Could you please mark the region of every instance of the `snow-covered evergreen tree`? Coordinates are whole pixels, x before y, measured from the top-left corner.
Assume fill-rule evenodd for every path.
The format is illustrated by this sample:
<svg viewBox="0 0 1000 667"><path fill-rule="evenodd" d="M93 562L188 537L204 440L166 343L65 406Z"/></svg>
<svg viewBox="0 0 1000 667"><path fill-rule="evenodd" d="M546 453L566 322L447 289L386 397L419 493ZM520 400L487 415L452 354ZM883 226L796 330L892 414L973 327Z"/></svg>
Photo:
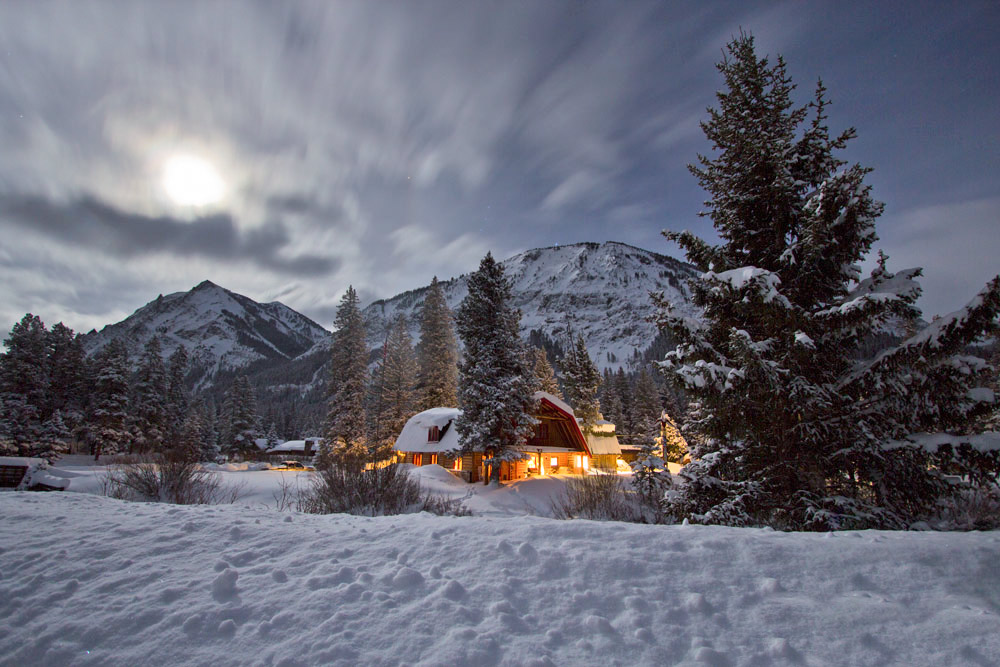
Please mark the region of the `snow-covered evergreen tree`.
<svg viewBox="0 0 1000 667"><path fill-rule="evenodd" d="M171 440L169 452L173 456L188 461L200 461L204 460L213 461L215 457L205 458L206 444L203 440L205 432L205 421L206 417L203 407L199 405L191 408L188 412L175 438Z"/></svg>
<svg viewBox="0 0 1000 667"><path fill-rule="evenodd" d="M82 425L88 401L87 366L81 338L60 322L53 326L47 334L47 368L48 382L46 418L58 411L64 426L72 432ZM59 431L59 426L54 426L55 430Z"/></svg>
<svg viewBox="0 0 1000 667"><path fill-rule="evenodd" d="M28 313L12 329L9 337L3 341L7 351L0 356L0 396L2 411L0 415L0 435L11 444L19 455L28 455L37 450L48 401L47 332L40 318Z"/></svg>
<svg viewBox="0 0 1000 667"><path fill-rule="evenodd" d="M353 286L349 286L337 310L331 358L328 408L325 427L326 439L321 451L320 462L325 463L329 461L345 465L358 465L370 459L366 439L366 419L365 404L368 375L367 366L369 353L366 343L365 327L359 306L359 298Z"/></svg>
<svg viewBox="0 0 1000 667"><path fill-rule="evenodd" d="M567 351L561 364L564 391L566 399L571 405L585 432L593 429L600 416L600 406L598 394L602 378L596 366L590 357L583 336L579 335L567 345Z"/></svg>
<svg viewBox="0 0 1000 667"><path fill-rule="evenodd" d="M191 408L191 412L196 412L200 418L201 425L200 434L198 438L201 449L200 460L205 461L214 461L220 457L221 451L219 444L219 422L217 406L214 402L198 399Z"/></svg>
<svg viewBox="0 0 1000 667"><path fill-rule="evenodd" d="M392 322L387 336L382 358L372 372L371 393L369 409L369 444L373 449L372 456L377 460L384 460L391 456L394 443L406 422L417 410L417 391L416 386L418 369L417 360L404 316L400 315Z"/></svg>
<svg viewBox="0 0 1000 667"><path fill-rule="evenodd" d="M48 459L50 462L59 456L69 451L72 438L72 433L62 418L62 413L57 410L43 424L42 432L37 445L37 451L28 453L32 456L36 456Z"/></svg>
<svg viewBox="0 0 1000 667"><path fill-rule="evenodd" d="M614 372L609 368L605 368L602 374L602 381L599 393L599 399L601 407L601 411L605 419L617 425L619 424L621 412L621 402L616 392L614 380L615 378Z"/></svg>
<svg viewBox="0 0 1000 667"><path fill-rule="evenodd" d="M91 418L95 460L103 454L113 454L126 452L130 449L132 437L129 427L129 387L130 367L127 347L122 339L114 339L97 353L94 360L94 378L95 384Z"/></svg>
<svg viewBox="0 0 1000 667"><path fill-rule="evenodd" d="M248 458L258 452L255 442L259 432L255 393L247 375L239 375L235 379L227 395L224 408L225 416L225 433L222 445L224 453L231 457Z"/></svg>
<svg viewBox="0 0 1000 667"><path fill-rule="evenodd" d="M618 399L618 411L613 421L616 425L616 431L622 444L631 444L633 435L636 429L633 391L628 377L621 367L614 375L614 392Z"/></svg>
<svg viewBox="0 0 1000 667"><path fill-rule="evenodd" d="M536 347L531 348L531 360L536 389L553 395L561 399L563 398L555 373L549 361L544 348Z"/></svg>
<svg viewBox="0 0 1000 667"><path fill-rule="evenodd" d="M1000 304L1000 279L994 281L967 306L872 359L859 360L859 344L891 320L915 320L919 269L889 273L883 256L871 276L862 280L859 265L876 239L874 222L883 210L863 181L869 169L847 165L834 155L854 136L853 128L832 139L825 124L827 101L822 83L808 107L794 107L791 82L782 59L773 64L756 56L752 37L742 34L728 45L728 54L718 67L727 85L702 127L716 152L690 168L711 196L706 205L722 243L715 247L687 232L665 234L686 249L688 259L704 273L692 285L694 303L704 309L704 319L698 322L666 311L661 320L679 343L663 365L693 399L684 426L695 460L682 471L687 481L673 492L672 510L696 522L822 530L849 527L904 527L926 515L950 488L931 464L960 463L955 455L940 461L942 439L917 437L923 430L961 434L989 396L971 389L980 384L984 364L962 352L967 344L992 329Z"/></svg>
<svg viewBox="0 0 1000 667"><path fill-rule="evenodd" d="M134 384L132 396L133 442L137 450L147 452L161 452L164 448L164 442L167 433L168 419L167 396L168 382L167 371L162 356L162 350L158 337L154 336L145 345Z"/></svg>
<svg viewBox="0 0 1000 667"><path fill-rule="evenodd" d="M441 286L435 276L432 280L422 307L420 325L420 341L417 347L419 370L418 385L420 410L436 407L457 407L458 350L451 312L447 305Z"/></svg>
<svg viewBox="0 0 1000 667"><path fill-rule="evenodd" d="M184 426L189 410L189 398L185 378L188 371L189 362L188 355L183 345L178 345L177 349L170 355L167 366L166 422L167 426L167 439L172 440L178 438Z"/></svg>
<svg viewBox="0 0 1000 667"><path fill-rule="evenodd" d="M462 413L454 422L464 451L484 451L484 463L490 468L489 482L499 484L501 463L520 460L522 455L517 449L531 433L535 420L531 415L533 400L531 372L526 366L519 330L520 313L511 306L511 282L489 252L468 280L468 294L457 311L457 328L465 349L460 367L458 400Z"/></svg>
<svg viewBox="0 0 1000 667"><path fill-rule="evenodd" d="M651 374L643 367L639 374L634 391L635 411L635 430L633 434L632 443L640 448L637 458L632 463L634 486L655 520L660 520L666 515L666 494L672 483L670 472L666 469L660 425L661 407L657 386Z"/></svg>

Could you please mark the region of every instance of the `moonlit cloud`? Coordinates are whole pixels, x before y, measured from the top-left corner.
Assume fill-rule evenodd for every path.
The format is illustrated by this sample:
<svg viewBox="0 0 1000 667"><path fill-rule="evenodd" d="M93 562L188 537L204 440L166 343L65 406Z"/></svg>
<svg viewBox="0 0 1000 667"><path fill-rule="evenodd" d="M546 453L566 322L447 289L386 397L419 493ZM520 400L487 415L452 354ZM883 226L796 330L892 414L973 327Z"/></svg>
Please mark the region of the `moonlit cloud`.
<svg viewBox="0 0 1000 667"><path fill-rule="evenodd" d="M838 3L765 3L726 5L661 2L287 2L220 2L30 2L0 4L0 279L0 320L13 324L27 310L81 330L118 320L160 293L189 289L205 278L259 300L278 299L329 326L337 302L349 283L371 300L471 270L488 249L500 258L529 247L581 241L619 240L677 255L659 236L660 228L690 228L711 237L711 228L696 216L704 196L685 167L708 148L697 127L720 84L713 66L727 40L741 28L754 32L767 53L784 52L804 98L821 75L834 98L830 127L858 126L860 137L846 157L874 167L875 195L888 203L882 244L895 261L925 263L928 311L960 298L1000 255L996 234L986 233L1000 186L997 171L998 11L992 2L897 7L885 2L843 11ZM216 171L225 193L201 206L166 193L163 166L177 155L197 156ZM961 264L934 259L961 255Z"/></svg>

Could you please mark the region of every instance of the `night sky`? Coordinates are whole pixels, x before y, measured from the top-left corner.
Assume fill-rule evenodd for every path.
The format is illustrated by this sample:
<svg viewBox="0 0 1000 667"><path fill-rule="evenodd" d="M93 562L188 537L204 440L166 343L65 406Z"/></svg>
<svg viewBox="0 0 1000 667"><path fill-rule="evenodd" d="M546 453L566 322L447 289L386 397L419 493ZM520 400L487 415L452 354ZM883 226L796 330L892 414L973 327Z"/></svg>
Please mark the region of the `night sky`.
<svg viewBox="0 0 1000 667"><path fill-rule="evenodd" d="M689 228L711 237L710 223L696 216L705 198L685 166L708 148L698 126L722 81L713 64L740 26L756 35L759 54L784 54L804 104L819 77L830 91L832 132L854 125L859 135L842 157L875 169L868 181L887 209L877 228L892 269L925 266L924 316L958 309L1000 268L1000 2L791 2L787 3L469 2L160 2L52 3L23 0L0 3L0 323L5 331L27 311L83 331L119 320L158 294L188 289L205 278L260 301L279 300L330 327L337 302L350 282L366 301L472 270L488 249L501 258L531 247L614 239L680 257L659 230Z"/></svg>

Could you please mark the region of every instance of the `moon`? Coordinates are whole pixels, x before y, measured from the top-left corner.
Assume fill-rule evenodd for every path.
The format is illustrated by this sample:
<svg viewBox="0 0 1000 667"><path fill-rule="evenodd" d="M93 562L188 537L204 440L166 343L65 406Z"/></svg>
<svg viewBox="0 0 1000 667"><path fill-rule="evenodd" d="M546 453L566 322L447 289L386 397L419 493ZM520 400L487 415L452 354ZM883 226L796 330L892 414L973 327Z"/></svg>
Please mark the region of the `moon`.
<svg viewBox="0 0 1000 667"><path fill-rule="evenodd" d="M176 155L169 158L164 165L162 184L167 196L176 204L180 206L203 207L219 202L223 197L225 190L224 184L218 172L208 161L193 155Z"/></svg>

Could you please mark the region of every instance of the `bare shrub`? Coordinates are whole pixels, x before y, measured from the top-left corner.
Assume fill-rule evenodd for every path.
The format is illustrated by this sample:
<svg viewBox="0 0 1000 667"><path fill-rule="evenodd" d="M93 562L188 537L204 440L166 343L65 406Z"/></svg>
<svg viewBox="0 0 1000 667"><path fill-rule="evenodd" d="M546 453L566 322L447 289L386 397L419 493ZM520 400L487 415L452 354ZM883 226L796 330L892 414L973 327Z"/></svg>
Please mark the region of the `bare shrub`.
<svg viewBox="0 0 1000 667"><path fill-rule="evenodd" d="M310 487L299 494L298 510L319 514L342 513L366 516L379 516L424 511L429 511L439 514L468 514L458 501L453 502L430 494L422 494L420 484L396 463L378 467L361 468L355 467L327 466L318 473Z"/></svg>
<svg viewBox="0 0 1000 667"><path fill-rule="evenodd" d="M463 505L463 498L449 498L439 495L426 493L422 501L420 511L426 511L441 516L471 516L472 512Z"/></svg>
<svg viewBox="0 0 1000 667"><path fill-rule="evenodd" d="M118 499L148 502L157 502L186 505L235 503L239 498L244 488L240 485L224 485L218 474L204 469L197 463L183 458L159 456L113 465L102 480L102 491L104 495Z"/></svg>
<svg viewBox="0 0 1000 667"><path fill-rule="evenodd" d="M634 493L618 475L591 475L568 479L564 493L552 500L552 514L556 519L583 519L643 522L644 518Z"/></svg>
<svg viewBox="0 0 1000 667"><path fill-rule="evenodd" d="M961 489L940 504L940 511L936 521L932 522L936 528L947 530L992 530L1000 528L1000 491L996 487L988 488L971 486Z"/></svg>

